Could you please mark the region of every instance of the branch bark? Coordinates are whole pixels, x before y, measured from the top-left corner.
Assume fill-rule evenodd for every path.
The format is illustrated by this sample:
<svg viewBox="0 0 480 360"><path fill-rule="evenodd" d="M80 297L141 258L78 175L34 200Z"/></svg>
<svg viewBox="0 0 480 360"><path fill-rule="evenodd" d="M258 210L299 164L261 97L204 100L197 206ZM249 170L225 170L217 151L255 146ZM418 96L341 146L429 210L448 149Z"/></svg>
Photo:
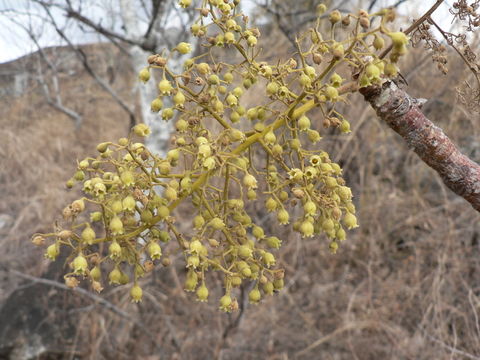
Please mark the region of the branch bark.
<svg viewBox="0 0 480 360"><path fill-rule="evenodd" d="M480 165L470 159L459 151L455 145L441 129L433 124L421 111L421 101L410 96L392 81L388 81L381 86L370 86L359 90L383 121L406 141L408 145L423 161L437 172L447 187L470 203L475 210L480 211Z"/></svg>

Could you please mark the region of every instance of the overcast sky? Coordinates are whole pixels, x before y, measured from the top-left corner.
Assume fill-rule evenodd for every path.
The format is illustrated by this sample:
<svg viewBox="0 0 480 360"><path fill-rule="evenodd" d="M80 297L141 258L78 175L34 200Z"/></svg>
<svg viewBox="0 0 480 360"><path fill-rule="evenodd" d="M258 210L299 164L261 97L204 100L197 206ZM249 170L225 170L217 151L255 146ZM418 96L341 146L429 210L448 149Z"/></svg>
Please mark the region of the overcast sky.
<svg viewBox="0 0 480 360"><path fill-rule="evenodd" d="M27 0L0 0L0 44L0 63L12 60L37 50L35 45L22 27L31 27L38 38L42 47L52 46L61 44L59 37L51 27L45 26L39 17L26 16L26 13L39 13L38 9ZM86 15L96 21L100 21L106 27L117 28L122 25L113 23L119 16L105 16L105 9L113 12L119 8L115 6L117 0L82 0L83 7ZM422 13L433 4L435 0L420 1L416 0L410 0L401 5L400 12L407 14L413 18ZM99 37L92 33L87 33L74 26L68 26L70 36L78 43L98 42ZM434 19L440 23L448 30L450 26L451 16L448 11L452 1L447 1L437 11L434 15ZM379 0L377 4L377 9L397 2L397 0ZM250 12L255 0L243 0L245 12ZM66 24L61 12L54 10L53 14L60 24ZM58 0L58 4L65 0Z"/></svg>

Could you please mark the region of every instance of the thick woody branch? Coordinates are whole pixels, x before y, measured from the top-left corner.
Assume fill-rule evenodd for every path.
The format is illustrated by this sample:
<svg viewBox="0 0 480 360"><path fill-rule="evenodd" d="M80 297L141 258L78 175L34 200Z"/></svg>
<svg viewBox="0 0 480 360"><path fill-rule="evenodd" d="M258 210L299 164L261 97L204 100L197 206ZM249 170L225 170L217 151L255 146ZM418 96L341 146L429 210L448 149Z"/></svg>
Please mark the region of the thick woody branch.
<svg viewBox="0 0 480 360"><path fill-rule="evenodd" d="M467 200L476 210L480 212L480 165L476 163L460 152L453 143L440 128L434 125L420 110L422 102L409 96L406 92L401 89L392 81L387 81L381 86L373 86L360 89L366 101L370 103L379 117L383 120L406 141L408 145L422 160L439 174L443 181L453 192Z"/></svg>

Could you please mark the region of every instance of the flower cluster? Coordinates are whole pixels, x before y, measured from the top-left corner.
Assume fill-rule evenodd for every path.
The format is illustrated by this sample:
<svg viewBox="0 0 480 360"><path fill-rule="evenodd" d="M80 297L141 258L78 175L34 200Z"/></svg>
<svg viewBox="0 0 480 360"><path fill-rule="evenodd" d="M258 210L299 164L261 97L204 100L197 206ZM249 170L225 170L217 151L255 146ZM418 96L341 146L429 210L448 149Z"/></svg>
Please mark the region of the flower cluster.
<svg viewBox="0 0 480 360"><path fill-rule="evenodd" d="M331 12L326 25L319 19L316 26L298 38L298 50L288 61L258 61L260 30L249 26L248 18L236 10L240 0L203 0L198 10L198 18L191 27L192 35L199 37L205 53L185 60L183 73L174 74L167 64L176 51L184 55L192 51L190 44L180 43L168 55L159 54L148 57L148 66L138 74L141 81L150 81L150 73L155 70L159 74L158 97L152 100L151 110L159 114L159 121L175 121L174 146L163 159L153 154L137 139L149 135L151 129L145 124L136 124L129 137L97 145L98 156L80 160L76 173L67 183L68 188L80 184L85 196L66 207L63 213L64 225L52 233L34 235L33 242L40 245L48 238L47 257L53 260L58 256L61 246L71 248L70 271L65 277L69 286L77 286L80 278L88 278L95 290L101 291L105 280L114 285L132 283L131 295L134 302L142 299L142 290L138 280L160 263L167 266L171 261L161 253L163 245L174 238L183 254L186 266L185 290L195 292L199 302L209 299L207 272L212 271L223 273L225 291L220 300L220 310L231 311L238 308L234 290L246 282L255 282L248 299L254 304L284 287L284 271L278 266L275 254L285 240L268 234L247 212L248 202L261 201L268 212L274 213L280 226L291 226L304 238L326 235L331 253L336 253L340 243L346 239L346 230L358 227L351 191L342 177L342 170L318 144L322 136L312 125L309 114L312 110L323 114L323 126L337 128L340 133L350 133L350 124L337 109L337 104L346 102L347 95L362 86L378 84L397 73L395 63L405 50L408 39L403 33L391 33L384 28L393 15L390 10L370 15L364 11L342 17L339 11ZM172 213L180 202L189 202L195 210L190 234L181 234ZM389 36L394 48L391 61L384 61L375 53L383 48ZM254 106L247 106L243 98L246 92L263 90ZM337 72L342 63L352 67L353 81L349 82ZM224 49L233 49L241 59L235 63L223 62ZM369 19L375 15L381 19L378 27L372 28ZM337 26L343 26L342 38L333 37ZM180 0L180 7L192 7L192 1ZM330 26L328 39L321 31ZM83 214L88 214L89 221L82 222ZM328 10L321 4L319 14Z"/></svg>

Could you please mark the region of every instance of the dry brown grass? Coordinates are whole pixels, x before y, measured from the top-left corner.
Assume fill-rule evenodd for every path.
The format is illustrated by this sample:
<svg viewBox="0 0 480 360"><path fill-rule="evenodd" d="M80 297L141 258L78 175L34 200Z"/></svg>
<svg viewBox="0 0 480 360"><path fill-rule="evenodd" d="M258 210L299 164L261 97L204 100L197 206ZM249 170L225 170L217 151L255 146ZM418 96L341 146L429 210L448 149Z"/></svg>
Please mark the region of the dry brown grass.
<svg viewBox="0 0 480 360"><path fill-rule="evenodd" d="M361 98L357 96L345 111L354 131L348 136L326 135L319 145L331 153L334 160L343 164L346 178L354 191L361 227L354 231L335 257L328 252L328 242L325 238L301 239L273 225L271 231L282 234L285 244L280 254L281 262L287 270L286 290L254 307L242 302L246 309L240 316L220 314L215 303L199 304L182 291L183 273L181 265L156 270L144 283L145 299L139 306L130 304L127 290L120 288L107 289L102 296L109 304L103 304L83 294L74 295L58 288L53 314L69 308L69 315L75 322L73 344L59 338L60 346L77 349L79 357L94 359L401 359L480 359L479 220L477 214L468 204L451 193L442 185L437 175L408 150L402 140L377 119ZM19 271L40 275L44 265L39 253L27 242L31 233L48 228L58 212L73 194L65 193L62 186L74 167L73 160L91 152L97 142L119 137L125 130L127 121L96 87L81 79L87 90L77 104L95 101L100 103L85 107L85 123L80 131L74 131L72 123L44 105L41 97L26 96L13 102L2 115L0 137L2 199L0 212L13 216L14 225L2 240L2 262ZM473 155L478 145L479 117L463 112L454 101L454 85L463 75L463 64L451 62L449 75L445 78L432 69L428 58L420 70L414 69L426 55L420 51L413 51L404 67L404 74L410 81L409 91L414 95L434 99L426 108L430 118L445 129L449 136ZM0 282L5 297L19 281L11 275ZM260 206L252 206L251 211L267 225L269 217ZM189 208L184 207L176 215L181 219L188 219ZM72 80L71 89L79 85L77 80ZM282 47L277 41L275 50Z"/></svg>

